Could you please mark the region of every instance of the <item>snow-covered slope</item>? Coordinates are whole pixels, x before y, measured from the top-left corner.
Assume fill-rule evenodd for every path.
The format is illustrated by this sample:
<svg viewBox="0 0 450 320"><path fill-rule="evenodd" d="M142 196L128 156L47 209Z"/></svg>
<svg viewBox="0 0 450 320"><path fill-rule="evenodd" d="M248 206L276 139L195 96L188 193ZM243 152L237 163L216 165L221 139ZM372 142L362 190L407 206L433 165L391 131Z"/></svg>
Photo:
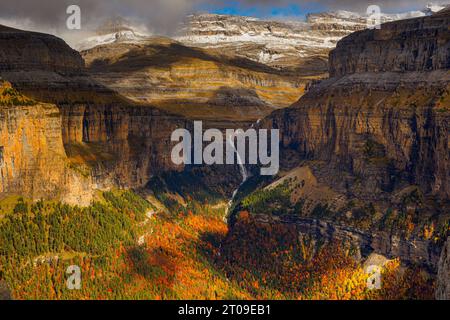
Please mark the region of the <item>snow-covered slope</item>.
<svg viewBox="0 0 450 320"><path fill-rule="evenodd" d="M193 15L189 16L180 31L180 35L175 39L187 45L219 49L224 52L228 52L279 68L295 67L301 58L306 58L321 56L326 57L329 51L334 48L339 40L353 32L364 29L368 27L368 16L348 11L337 11L315 14L309 14L305 22L291 21L275 21L261 20L251 17L209 14ZM421 11L416 11L397 14L382 14L380 23L428 15L445 8L443 6L431 5Z"/></svg>
<svg viewBox="0 0 450 320"><path fill-rule="evenodd" d="M307 15L306 21L278 21L262 20L251 17L210 14L189 15L180 27L175 40L189 46L218 49L223 53L243 57L280 69L291 69L296 70L306 64L317 64L318 68L326 68L326 59L330 50L334 48L339 40L353 32L364 29L368 27L368 16L348 11L337 11ZM101 45L120 42L127 43L138 43L149 39L150 34L133 26L124 19L117 17L105 22L97 31L97 35L89 38L78 44L76 48L81 51ZM446 6L430 5L423 10L396 14L381 14L381 23L398 20L429 15L444 8Z"/></svg>
<svg viewBox="0 0 450 320"><path fill-rule="evenodd" d="M76 45L76 49L80 51L87 50L100 45L115 43L136 43L147 40L151 35L143 28L134 26L127 20L121 17L115 17L108 20L98 27L96 31L96 35L88 38Z"/></svg>
<svg viewBox="0 0 450 320"><path fill-rule="evenodd" d="M97 46L102 45L119 42L132 43L148 40L150 35L143 34L132 30L123 30L118 32L95 36L88 38L83 41L76 46L76 49L80 51L86 50Z"/></svg>

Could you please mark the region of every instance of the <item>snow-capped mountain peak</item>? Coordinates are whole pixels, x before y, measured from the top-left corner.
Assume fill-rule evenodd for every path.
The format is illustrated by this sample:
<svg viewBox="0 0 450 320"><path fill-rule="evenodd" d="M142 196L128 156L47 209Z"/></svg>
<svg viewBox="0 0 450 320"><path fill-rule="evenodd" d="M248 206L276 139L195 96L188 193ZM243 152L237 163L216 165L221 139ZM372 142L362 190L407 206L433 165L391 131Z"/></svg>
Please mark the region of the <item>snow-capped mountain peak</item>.
<svg viewBox="0 0 450 320"><path fill-rule="evenodd" d="M130 30L128 31L117 31L119 32L90 37L79 43L76 47L80 51L90 49L97 46L102 45L119 42L126 42L133 43L147 40L151 36Z"/></svg>
<svg viewBox="0 0 450 320"><path fill-rule="evenodd" d="M145 28L133 26L129 21L121 17L115 17L106 21L96 29L96 35L88 38L76 45L76 49L80 51L86 50L101 45L120 42L129 43L134 43L147 40L151 35Z"/></svg>
<svg viewBox="0 0 450 320"><path fill-rule="evenodd" d="M444 9L449 7L450 4L435 4L431 3L426 6L426 8L422 11L427 14L431 14L436 13Z"/></svg>
<svg viewBox="0 0 450 320"><path fill-rule="evenodd" d="M368 28L369 16L365 13L361 13L339 10L334 12L315 13L307 15L306 21L284 21L266 20L250 17L232 15L210 14L195 14L187 16L185 22L180 26L176 40L186 45L198 47L219 49L223 52L240 56L278 68L282 68L296 64L299 58L315 56L327 57L329 51L334 48L339 40L353 32ZM148 40L151 35L145 28L139 29L123 18L117 17L107 21L99 27L95 36L89 38L78 44L77 49L81 51L101 45L119 42L134 43ZM443 9L446 5L429 4L424 10L390 14L382 13L380 19L381 23L430 15Z"/></svg>

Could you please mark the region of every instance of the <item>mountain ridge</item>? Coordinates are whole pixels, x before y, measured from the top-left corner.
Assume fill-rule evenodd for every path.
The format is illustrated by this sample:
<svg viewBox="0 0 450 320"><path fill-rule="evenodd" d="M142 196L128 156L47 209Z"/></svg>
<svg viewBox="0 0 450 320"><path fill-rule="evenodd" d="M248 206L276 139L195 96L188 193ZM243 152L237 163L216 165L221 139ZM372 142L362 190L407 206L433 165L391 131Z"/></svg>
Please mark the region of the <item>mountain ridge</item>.
<svg viewBox="0 0 450 320"><path fill-rule="evenodd" d="M307 14L305 21L285 21L261 19L247 16L215 14L193 14L188 16L175 33L174 39L186 45L207 48L220 48L220 50L279 68L292 68L296 63L294 59L327 56L329 50L335 47L338 40L351 33L368 27L367 15L340 10L342 11ZM99 45L117 42L138 43L145 40L152 35L148 32L139 33L126 19L118 17L110 20L116 24L116 32L102 32L100 36L93 37L79 43L76 47L79 51L87 50ZM430 15L445 6L429 6L423 10L397 14L381 14L381 23L402 19ZM99 29L110 30L101 27Z"/></svg>

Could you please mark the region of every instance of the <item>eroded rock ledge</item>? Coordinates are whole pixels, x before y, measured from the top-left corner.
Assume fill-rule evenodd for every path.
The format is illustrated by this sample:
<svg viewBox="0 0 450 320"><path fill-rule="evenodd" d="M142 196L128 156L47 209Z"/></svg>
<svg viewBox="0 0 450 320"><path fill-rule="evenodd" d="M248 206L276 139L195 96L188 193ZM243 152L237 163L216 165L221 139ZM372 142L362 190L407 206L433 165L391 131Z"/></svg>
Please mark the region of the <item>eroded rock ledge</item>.
<svg viewBox="0 0 450 320"><path fill-rule="evenodd" d="M368 256L373 252L383 255L389 258L399 258L403 264L410 265L420 265L427 268L432 272L436 271L439 259L439 252L431 241L412 237L408 239L404 238L384 232L369 233L350 227L319 219L305 218L293 215L274 216L270 216L262 214L254 214L253 216L257 222L262 223L295 225L297 230L300 235L310 235L312 239L318 243L324 244L333 242L344 243L356 249L355 256L360 259Z"/></svg>
<svg viewBox="0 0 450 320"><path fill-rule="evenodd" d="M448 27L450 23L450 12L448 9L428 17L405 20L383 24L379 30L365 30L353 33L339 42L336 49L330 53L330 77L338 77L354 73L369 72L394 72L427 71L450 68L450 31Z"/></svg>

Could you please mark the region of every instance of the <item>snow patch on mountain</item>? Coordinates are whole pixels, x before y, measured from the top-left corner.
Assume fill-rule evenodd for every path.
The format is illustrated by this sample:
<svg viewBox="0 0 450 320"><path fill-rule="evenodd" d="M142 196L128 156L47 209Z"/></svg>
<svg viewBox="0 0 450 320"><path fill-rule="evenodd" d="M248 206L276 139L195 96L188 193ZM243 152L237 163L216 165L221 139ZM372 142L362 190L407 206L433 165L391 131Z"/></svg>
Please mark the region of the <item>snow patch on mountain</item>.
<svg viewBox="0 0 450 320"><path fill-rule="evenodd" d="M297 58L319 55L326 56L330 50L334 48L339 40L353 32L365 29L371 26L368 15L347 11L340 10L335 12L329 12L307 15L306 21L275 21L263 20L251 17L211 14L192 15L188 16L180 31L180 35L175 39L186 45L218 49L245 57L255 61L278 67L285 65L291 65ZM427 6L424 10L393 14L381 14L381 23L429 15L441 10L446 6L433 4Z"/></svg>
<svg viewBox="0 0 450 320"><path fill-rule="evenodd" d="M339 40L353 32L367 28L369 24L367 15L348 11L339 10L335 12L327 12L307 15L306 21L276 21L264 20L252 17L212 14L196 14L188 16L179 29L178 34L174 39L188 46L219 49L224 53L229 53L246 58L278 68L297 64L299 58L318 56L326 57L329 51L334 48ZM80 51L103 45L119 42L128 43L137 43L148 40L151 36L147 30L134 26L125 19L116 17L105 22L97 31L97 35L89 38L80 43L75 47ZM445 8L445 5L430 4L424 10L401 13L380 15L381 23L430 15Z"/></svg>
<svg viewBox="0 0 450 320"><path fill-rule="evenodd" d="M105 21L97 28L95 36L92 36L77 44L76 49L80 51L87 50L97 46L120 42L125 43L138 43L142 41L148 40L151 35L145 26L134 24L128 20L119 16L118 17L114 17Z"/></svg>
<svg viewBox="0 0 450 320"><path fill-rule="evenodd" d="M90 37L85 40L77 45L76 49L80 51L87 50L97 46L120 42L125 43L137 43L143 41L149 40L150 35L148 35L129 30L130 31L121 31L104 35L101 35Z"/></svg>

